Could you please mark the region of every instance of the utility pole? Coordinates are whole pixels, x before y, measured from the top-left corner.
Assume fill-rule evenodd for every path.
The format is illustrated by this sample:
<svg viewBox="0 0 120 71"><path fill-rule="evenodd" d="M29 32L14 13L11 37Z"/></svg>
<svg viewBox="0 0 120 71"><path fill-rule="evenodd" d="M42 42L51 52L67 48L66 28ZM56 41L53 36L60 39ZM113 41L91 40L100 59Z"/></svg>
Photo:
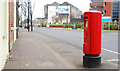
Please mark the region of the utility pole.
<svg viewBox="0 0 120 71"><path fill-rule="evenodd" d="M17 29L16 30L16 38L18 39L19 26L19 13L18 8L20 7L19 2L19 0L18 1L17 3L16 1L16 25Z"/></svg>
<svg viewBox="0 0 120 71"><path fill-rule="evenodd" d="M32 19L32 12L31 15L31 31L33 31Z"/></svg>
<svg viewBox="0 0 120 71"><path fill-rule="evenodd" d="M28 25L28 32L29 30L29 2L30 4L29 0L28 1L28 17L27 21Z"/></svg>

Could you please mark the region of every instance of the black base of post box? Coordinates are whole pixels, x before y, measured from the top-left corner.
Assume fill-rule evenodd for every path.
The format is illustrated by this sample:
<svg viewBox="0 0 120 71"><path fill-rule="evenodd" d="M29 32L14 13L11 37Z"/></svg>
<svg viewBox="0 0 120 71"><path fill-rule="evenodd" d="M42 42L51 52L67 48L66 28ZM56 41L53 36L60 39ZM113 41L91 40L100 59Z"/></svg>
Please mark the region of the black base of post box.
<svg viewBox="0 0 120 71"><path fill-rule="evenodd" d="M95 68L100 66L101 62L101 56L99 55L84 55L83 58L83 67L91 68Z"/></svg>

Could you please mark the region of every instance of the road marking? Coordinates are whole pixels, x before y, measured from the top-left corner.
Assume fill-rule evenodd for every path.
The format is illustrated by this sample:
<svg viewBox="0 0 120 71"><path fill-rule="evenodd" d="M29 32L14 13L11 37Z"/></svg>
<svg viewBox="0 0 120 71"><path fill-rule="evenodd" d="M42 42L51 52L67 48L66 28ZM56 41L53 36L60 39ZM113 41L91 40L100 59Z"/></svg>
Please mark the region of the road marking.
<svg viewBox="0 0 120 71"><path fill-rule="evenodd" d="M106 60L111 62L114 61L118 61L118 59L113 59L109 60Z"/></svg>
<svg viewBox="0 0 120 71"><path fill-rule="evenodd" d="M102 49L109 52L113 52L112 53L120 55L120 53L113 51L103 48L100 49Z"/></svg>

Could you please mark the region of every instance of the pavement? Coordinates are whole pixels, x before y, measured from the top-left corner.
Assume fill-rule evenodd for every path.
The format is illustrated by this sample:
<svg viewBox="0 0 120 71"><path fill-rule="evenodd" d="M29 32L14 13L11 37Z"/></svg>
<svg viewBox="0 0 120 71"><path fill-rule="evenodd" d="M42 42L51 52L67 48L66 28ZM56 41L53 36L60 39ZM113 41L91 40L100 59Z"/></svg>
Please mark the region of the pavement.
<svg viewBox="0 0 120 71"><path fill-rule="evenodd" d="M43 34L36 32L37 31L31 32L27 32L27 30L22 28L21 27L19 34L19 38L15 43L11 53L8 61L7 61L5 66L4 69L89 69L84 67L83 66L83 52L74 46L59 40L55 39ZM118 65L114 65L114 64L103 59L102 58L102 62L100 67L93 69L118 69Z"/></svg>

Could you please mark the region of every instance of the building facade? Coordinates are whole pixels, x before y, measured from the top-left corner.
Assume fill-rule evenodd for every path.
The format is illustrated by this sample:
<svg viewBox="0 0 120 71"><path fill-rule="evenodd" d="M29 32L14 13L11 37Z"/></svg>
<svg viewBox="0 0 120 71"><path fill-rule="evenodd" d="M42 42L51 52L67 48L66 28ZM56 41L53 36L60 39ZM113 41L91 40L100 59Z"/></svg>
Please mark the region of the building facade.
<svg viewBox="0 0 120 71"><path fill-rule="evenodd" d="M113 23L115 21L119 22L119 0L113 0L113 4L112 13L113 14L112 19Z"/></svg>
<svg viewBox="0 0 120 71"><path fill-rule="evenodd" d="M0 10L1 8L0 15L0 22L1 20L0 25L0 71L3 69L7 59L8 59L10 52L10 48L11 50L12 46L16 39L16 28L15 30L16 26L16 21L15 23L16 19L16 0L4 0L4 2L1 2L0 0Z"/></svg>
<svg viewBox="0 0 120 71"><path fill-rule="evenodd" d="M44 8L45 18L46 18L48 23L58 23L59 24L68 23L72 22L71 19L81 19L82 11L81 11L77 8L67 2L65 2L61 4L60 4L56 2L53 2L55 3L45 5Z"/></svg>
<svg viewBox="0 0 120 71"><path fill-rule="evenodd" d="M107 16L111 17L111 22L113 22L117 21L119 24L119 11L120 13L119 8L119 0L91 0L92 3L90 3L90 10L96 10L101 11L101 12L103 16Z"/></svg>
<svg viewBox="0 0 120 71"><path fill-rule="evenodd" d="M120 0L119 2L119 25L120 23Z"/></svg>
<svg viewBox="0 0 120 71"><path fill-rule="evenodd" d="M45 23L43 24L47 23L47 19L45 18L38 18L33 22L37 24L40 24ZM34 24L34 25L35 25L36 24Z"/></svg>

